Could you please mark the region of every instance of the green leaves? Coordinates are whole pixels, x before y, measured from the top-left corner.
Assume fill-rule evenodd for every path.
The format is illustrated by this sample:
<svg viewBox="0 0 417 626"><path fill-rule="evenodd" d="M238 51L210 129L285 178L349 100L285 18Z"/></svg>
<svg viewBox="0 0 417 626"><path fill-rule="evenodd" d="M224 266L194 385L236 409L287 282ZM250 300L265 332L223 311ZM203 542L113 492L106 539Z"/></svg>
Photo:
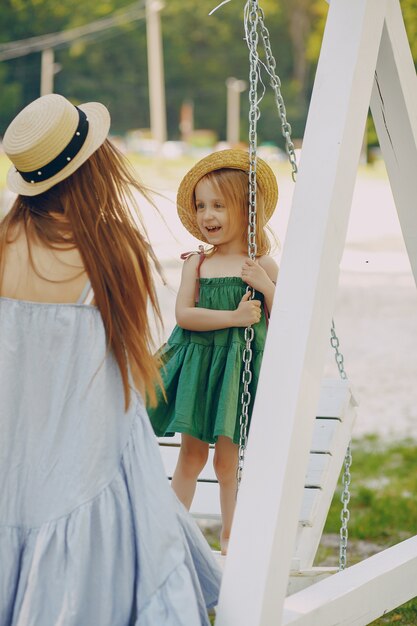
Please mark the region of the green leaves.
<svg viewBox="0 0 417 626"><path fill-rule="evenodd" d="M220 7L212 16L208 13L220 2L216 0L166 0L161 13L164 55L167 111L169 138L180 138L179 119L181 106L185 100L193 100L195 129L207 128L216 131L220 139L224 139L226 130L226 79L231 76L247 81L249 72L248 51L244 37L243 16L244 0L234 0ZM77 101L96 100L105 102L111 110L114 132L121 133L129 129L149 127L146 22L144 18L96 34L89 40L81 39L55 50L55 61L62 68L55 76L55 90ZM327 4L322 0L260 0L270 37L290 121L296 138L302 136L327 12ZM0 33L0 44L86 25L132 7L140 7L140 0L134 4L130 0L74 0L3 0ZM39 94L40 72L40 52L20 58L2 62L0 74L0 136L16 112ZM283 146L276 106L269 93L261 104L261 117L258 127L260 141L273 141ZM417 0L401 0L414 57L417 58ZM241 93L241 140L247 140L248 91ZM264 81L268 89L268 78L265 74Z"/></svg>

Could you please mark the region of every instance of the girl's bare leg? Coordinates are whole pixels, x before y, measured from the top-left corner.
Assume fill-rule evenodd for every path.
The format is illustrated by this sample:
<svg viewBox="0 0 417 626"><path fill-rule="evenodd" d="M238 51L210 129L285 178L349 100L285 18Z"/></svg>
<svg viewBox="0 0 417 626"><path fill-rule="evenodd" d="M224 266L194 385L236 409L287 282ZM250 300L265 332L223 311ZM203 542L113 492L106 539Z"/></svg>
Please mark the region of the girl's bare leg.
<svg viewBox="0 0 417 626"><path fill-rule="evenodd" d="M207 461L209 447L208 443L202 441L188 434L182 434L182 441L178 460L171 484L178 497L187 509L190 508L195 492L197 479Z"/></svg>
<svg viewBox="0 0 417 626"><path fill-rule="evenodd" d="M221 553L227 554L228 543L230 535L235 507L237 482L236 476L238 459L238 447L230 438L223 436L219 436L215 446L214 465L215 472L220 485L220 501L222 517L222 527L220 539Z"/></svg>

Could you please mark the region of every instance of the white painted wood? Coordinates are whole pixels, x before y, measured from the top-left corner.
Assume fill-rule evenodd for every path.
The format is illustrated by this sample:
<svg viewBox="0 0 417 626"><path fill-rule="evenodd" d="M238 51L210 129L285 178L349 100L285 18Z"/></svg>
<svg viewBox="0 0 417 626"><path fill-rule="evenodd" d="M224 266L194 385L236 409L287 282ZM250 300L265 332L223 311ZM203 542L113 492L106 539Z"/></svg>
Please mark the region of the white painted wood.
<svg viewBox="0 0 417 626"><path fill-rule="evenodd" d="M416 583L417 554L416 537L314 586L292 596L285 604L284 622L280 617L291 558L291 553L313 425L313 409L318 396L318 384L324 361L323 350L333 306L339 264L374 71L376 66L376 80L373 88L371 106L387 166L414 275L417 283L417 215L415 211L417 151L416 115L417 89L414 69L402 21L399 0L332 0L311 105L303 148L303 155L286 242L256 403L244 474L226 566L216 625L221 626L256 626L283 623L295 626L321 626L341 624L365 624L417 594Z"/></svg>
<svg viewBox="0 0 417 626"><path fill-rule="evenodd" d="M404 238L415 280L417 285L417 212L415 208L417 193L417 178L416 174L417 156L417 81L415 69L398 0L390 0L382 36L370 106L387 169L392 190Z"/></svg>
<svg viewBox="0 0 417 626"><path fill-rule="evenodd" d="M290 576L287 591L287 596L294 594L334 574L337 573L338 569L333 567L323 567L321 568L318 567L309 569L298 572L292 572Z"/></svg>
<svg viewBox="0 0 417 626"><path fill-rule="evenodd" d="M174 471L176 466L179 452L179 446L174 445L172 446L160 446L160 450L166 473L168 477L172 477ZM210 448L208 460L200 475L200 478L210 480L217 480L213 467L214 448Z"/></svg>
<svg viewBox="0 0 417 626"><path fill-rule="evenodd" d="M287 595L291 595L300 591L311 585L316 583L339 571L334 567L316 567L301 571L299 571L299 564L297 559L293 559L287 589ZM224 570L227 556L221 555L220 551L213 551L212 553L217 563L222 570Z"/></svg>
<svg viewBox="0 0 417 626"><path fill-rule="evenodd" d="M309 488L313 487L320 488L325 481L329 466L330 462L330 454L318 454L314 453L310 454L309 461L307 472L305 479L305 486L309 487Z"/></svg>
<svg viewBox="0 0 417 626"><path fill-rule="evenodd" d="M218 485L214 483L197 483L196 491L190 511L195 517L203 519L206 518L218 519L220 521L220 513L219 492ZM317 522L317 513L323 509L320 506L320 501L322 497L322 490L315 488L304 488L301 509L298 523L300 527L311 527ZM297 552L300 552L301 548L297 548Z"/></svg>
<svg viewBox="0 0 417 626"><path fill-rule="evenodd" d="M322 484L329 465L329 456L334 449L340 424L340 420L318 419L315 425L312 448L313 452L310 456L309 463L305 480L306 485L319 488ZM171 478L174 472L177 462L179 451L179 447L177 444L160 446L160 451L167 476ZM213 466L214 449L210 447L208 460L200 475L199 479L217 481Z"/></svg>
<svg viewBox="0 0 417 626"><path fill-rule="evenodd" d="M300 591L311 585L316 583L339 571L338 569L333 567L319 567L311 568L300 572L296 559L293 559L294 566L289 579L287 591L287 595L291 595ZM224 570L226 560L225 556L221 555L220 551L213 551L213 555L217 563L222 570Z"/></svg>
<svg viewBox="0 0 417 626"><path fill-rule="evenodd" d="M311 567L339 474L353 425L354 413L348 413L357 405L351 393L348 381L325 379L322 384L319 403L317 412L328 417L316 419L310 454L298 523L299 527L318 527L315 532L308 531L309 540L301 541L303 530L298 530L295 557L302 562L305 567ZM197 518L220 518L220 507L218 487L213 466L214 446L210 446L208 462L200 475L190 512ZM160 450L167 476L172 476L176 466L181 439L178 434L173 437L159 438Z"/></svg>
<svg viewBox="0 0 417 626"><path fill-rule="evenodd" d="M316 411L316 416L324 418L334 418L343 419L347 407L352 400L350 391L351 383L346 380L336 379L323 379L321 383L319 399L318 405Z"/></svg>
<svg viewBox="0 0 417 626"><path fill-rule="evenodd" d="M224 575L217 615L216 626L258 626L275 624L282 612L293 550L316 408L335 298L339 266L346 234L349 212L364 130L387 0L332 0L330 7L307 124L300 167L287 234L264 355L243 476Z"/></svg>
<svg viewBox="0 0 417 626"><path fill-rule="evenodd" d="M195 517L205 519L218 519L220 522L220 516L219 487L217 483L203 483L197 483L196 491L190 511Z"/></svg>
<svg viewBox="0 0 417 626"><path fill-rule="evenodd" d="M288 585L287 593L294 593L335 572L334 568L313 568L312 566L319 543L352 430L355 416L356 402L351 393L348 381L325 379L322 383L317 413L325 417L316 418L310 455L298 524L295 550L290 567L291 573ZM217 482L206 482L216 480L212 464L214 447L210 445L208 462L200 476L191 510L195 518L210 518L220 520L220 513L219 491ZM169 477L174 473L181 441L180 435L174 437L160 438L160 449L166 472ZM224 568L224 557L216 553L218 559Z"/></svg>
<svg viewBox="0 0 417 626"><path fill-rule="evenodd" d="M221 514L219 496L219 488L217 482L198 482L195 494L190 511L195 517L203 519L208 518L220 520ZM317 518L317 513L320 509L320 501L322 497L322 490L318 485L314 486L310 486L305 488L298 522L300 526L312 526L315 522ZM322 466L317 468L316 473L313 473L309 483L315 482L320 483L325 482L330 459L330 455L315 455L325 457L326 463L326 467ZM167 475L173 475L169 471Z"/></svg>
<svg viewBox="0 0 417 626"><path fill-rule="evenodd" d="M325 523L341 470L346 452L350 439L356 417L356 402L352 395L349 404L344 408L343 419L339 424L337 436L334 440L334 444L329 457L328 471L323 474L320 492L320 498L317 499L317 507L314 511L314 516L309 524L304 528L302 533L297 533L294 556L300 558L300 569L304 570L312 567L314 560L321 538Z"/></svg>
<svg viewBox="0 0 417 626"><path fill-rule="evenodd" d="M302 591L288 597L285 602L282 622L278 616L267 625L304 626L364 626L384 614L417 595L417 537L413 537L397 545L379 553Z"/></svg>
<svg viewBox="0 0 417 626"><path fill-rule="evenodd" d="M315 421L311 446L311 451L316 452L320 452L330 454L333 448L334 442L336 440L340 424L340 420L336 419L322 418L323 419L318 418Z"/></svg>
<svg viewBox="0 0 417 626"><path fill-rule="evenodd" d="M322 490L315 488L304 488L300 512L299 514L298 525L302 527L313 526L316 520L318 509L319 511L320 500L322 496Z"/></svg>

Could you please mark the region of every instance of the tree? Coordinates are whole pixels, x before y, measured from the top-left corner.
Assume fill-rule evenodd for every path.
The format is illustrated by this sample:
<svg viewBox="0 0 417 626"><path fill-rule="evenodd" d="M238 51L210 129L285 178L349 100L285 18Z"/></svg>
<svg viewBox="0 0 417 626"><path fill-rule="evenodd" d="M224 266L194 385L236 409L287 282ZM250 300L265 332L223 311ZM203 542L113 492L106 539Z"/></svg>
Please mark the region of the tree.
<svg viewBox="0 0 417 626"><path fill-rule="evenodd" d="M166 0L161 15L165 62L166 94L169 138L179 138L179 116L182 103L186 100L194 101L195 127L215 129L220 139L225 138L226 124L226 79L231 76L248 81L249 70L248 51L244 38L243 15L244 1L234 1L222 6L212 16L207 15L216 4L215 0ZM149 117L146 36L145 19L107 31L91 42L76 41L70 47L55 50L56 60L63 69L55 76L55 90L78 102L92 100L103 101L111 110L113 131L121 133L131 128L149 127ZM292 124L294 137L302 137L327 13L327 3L321 0L260 0L268 29L286 104L288 120ZM3 0L0 33L0 43L68 29L86 24L130 6L133 0L66 0L58 3L54 0ZM0 135L19 109L39 95L40 71L40 52L0 64ZM259 140L273 141L283 145L276 106L267 76L263 74L267 92L260 106ZM417 0L400 0L414 57L417 60ZM241 139L247 138L248 116L248 91L241 94Z"/></svg>

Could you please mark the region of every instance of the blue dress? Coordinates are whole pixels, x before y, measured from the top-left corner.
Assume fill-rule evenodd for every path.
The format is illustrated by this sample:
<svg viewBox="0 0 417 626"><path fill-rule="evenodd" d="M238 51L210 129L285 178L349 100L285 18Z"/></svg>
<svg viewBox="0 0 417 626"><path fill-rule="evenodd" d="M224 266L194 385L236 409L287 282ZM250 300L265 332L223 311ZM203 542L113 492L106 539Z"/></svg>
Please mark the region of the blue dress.
<svg viewBox="0 0 417 626"><path fill-rule="evenodd" d="M220 575L207 544L192 519L176 498L165 477L157 445L140 395L133 391L130 407L125 413L123 388L117 364L106 348L105 330L97 307L80 304L44 304L0 298L0 626L187 626L208 625L206 608L217 604Z"/></svg>

